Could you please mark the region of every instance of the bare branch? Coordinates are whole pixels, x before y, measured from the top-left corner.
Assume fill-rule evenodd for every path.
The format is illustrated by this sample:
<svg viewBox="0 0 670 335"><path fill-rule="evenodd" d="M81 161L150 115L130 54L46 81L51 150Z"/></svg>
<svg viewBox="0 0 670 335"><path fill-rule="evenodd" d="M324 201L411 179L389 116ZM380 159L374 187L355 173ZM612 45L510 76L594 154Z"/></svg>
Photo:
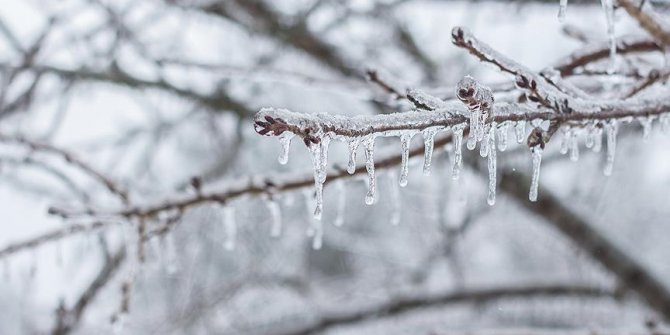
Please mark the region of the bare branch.
<svg viewBox="0 0 670 335"><path fill-rule="evenodd" d="M645 29L649 34L653 36L655 40L661 44L666 48L670 47L670 32L666 26L662 25L660 21L655 17L655 13L648 9L650 7L640 6L629 0L617 0L619 5L620 6L625 9L628 14L637 20L641 27Z"/></svg>

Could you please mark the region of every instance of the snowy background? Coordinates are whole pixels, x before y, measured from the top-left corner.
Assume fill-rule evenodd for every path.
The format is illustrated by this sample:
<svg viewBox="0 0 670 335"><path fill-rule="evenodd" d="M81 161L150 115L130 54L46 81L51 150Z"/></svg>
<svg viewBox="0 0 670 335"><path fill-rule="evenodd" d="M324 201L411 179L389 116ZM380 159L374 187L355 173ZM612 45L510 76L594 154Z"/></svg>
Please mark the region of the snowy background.
<svg viewBox="0 0 670 335"><path fill-rule="evenodd" d="M146 242L146 260L138 264L132 245L138 221L104 217L82 220L47 214L50 206L111 212L124 206L99 183L61 157L4 140L0 142L0 248L76 223L107 222L104 229L69 236L18 252L0 255L0 334L51 333L56 326L59 305L72 308L104 266L106 257L128 247L124 262L87 305L72 332L84 334L302 334L321 320L375 308L404 297L434 297L449 293L544 285L581 285L618 293L610 296L525 296L426 304L396 312L382 309L366 317L313 329L318 334L446 334L510 332L521 329L530 334L554 331L645 333L649 322L662 320L644 301L621 285L616 277L553 227L501 192L494 207L486 205L487 180L466 166L459 181L452 180L448 153L436 147L432 175L421 175L422 157L410 161L409 186L397 188L398 167L378 172L378 203L365 205L366 179L352 178L325 186L323 246L316 251L305 231L312 225L312 187L267 197L245 196L230 202L237 228L234 250L226 250L227 233L221 204L206 203L188 209L173 230ZM188 179L201 175L205 190L222 189L233 183L288 174L311 176L312 162L300 140L293 141L287 166L276 162L281 147L276 139L258 136L253 130L253 113L269 105L299 112L356 115L410 110L410 105L393 99L363 78L365 68L375 68L407 86L427 89L451 98L457 80L468 74L490 85L513 80L451 44L451 27L464 26L497 50L537 71L549 67L586 44L564 33L565 26L583 33L591 44L607 41L606 15L597 0L570 4L565 22L557 20L559 2L494 2L349 0L345 1L286 0L266 2L283 26L302 26L332 48L343 64L332 65L299 48L299 33L256 24L256 16L225 0L232 9L232 18L206 11L209 1L36 1L3 1L0 6L0 59L1 109L36 84L27 102L9 113L0 112L0 133L7 137L22 136L66 150L129 190L134 204L145 206L195 194ZM613 175L603 176L604 154L583 148L577 163L559 153L559 140L552 141L545 153L541 184L670 288L670 134L663 134L656 123L649 139L643 141L639 122L621 126ZM525 147L516 144L511 133L508 150L498 153L499 170L530 172L532 158ZM616 12L616 37L647 35L621 10ZM329 162L346 167L348 156L345 143L332 143ZM400 153L397 138L377 142L377 153ZM121 283L131 281L129 313L118 313L123 297ZM278 207L283 230L278 238L270 235ZM239 102L241 109L214 99L223 95ZM401 36L408 33L418 50L413 53ZM40 47L28 64L24 55L36 45ZM464 151L466 158L479 159L474 152ZM647 61L663 64L658 54ZM394 216L401 218L398 226L391 225ZM411 143L422 145L420 135ZM123 319L110 323L113 314Z"/></svg>

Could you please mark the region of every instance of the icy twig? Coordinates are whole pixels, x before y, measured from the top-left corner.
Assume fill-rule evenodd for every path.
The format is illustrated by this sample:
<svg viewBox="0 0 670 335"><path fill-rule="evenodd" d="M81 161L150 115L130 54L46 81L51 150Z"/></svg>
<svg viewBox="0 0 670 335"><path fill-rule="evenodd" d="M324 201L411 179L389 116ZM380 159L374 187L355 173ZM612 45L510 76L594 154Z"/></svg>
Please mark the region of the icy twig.
<svg viewBox="0 0 670 335"><path fill-rule="evenodd" d="M647 7L643 6L642 8L632 1L628 0L617 0L619 6L623 8L631 16L637 20L641 27L645 29L649 34L653 36L655 40L662 44L666 47L670 47L670 27L666 26L656 16L656 14Z"/></svg>

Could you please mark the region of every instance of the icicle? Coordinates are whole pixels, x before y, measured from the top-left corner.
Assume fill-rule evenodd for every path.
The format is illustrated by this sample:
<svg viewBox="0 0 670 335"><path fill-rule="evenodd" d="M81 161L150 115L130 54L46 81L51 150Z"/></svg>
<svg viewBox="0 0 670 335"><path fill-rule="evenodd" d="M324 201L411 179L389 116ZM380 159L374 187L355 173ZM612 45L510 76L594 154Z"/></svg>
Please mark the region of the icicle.
<svg viewBox="0 0 670 335"><path fill-rule="evenodd" d="M401 142L401 150L402 156L401 169L399 178L399 182L400 186L404 187L408 184L407 176L408 178L409 162L409 148L411 140L414 134L410 133L408 134L404 134L400 136Z"/></svg>
<svg viewBox="0 0 670 335"><path fill-rule="evenodd" d="M670 115L668 114L664 114L660 116L661 131L667 134L670 130Z"/></svg>
<svg viewBox="0 0 670 335"><path fill-rule="evenodd" d="M606 164L604 170L604 174L609 177L612 173L615 156L616 148L616 137L618 129L617 121L612 120L608 122L605 126L606 130L607 142L607 151Z"/></svg>
<svg viewBox="0 0 670 335"><path fill-rule="evenodd" d="M270 213L272 225L271 232L271 237L280 237L282 230L282 222L281 209L277 201L273 200L267 200L267 206Z"/></svg>
<svg viewBox="0 0 670 335"><path fill-rule="evenodd" d="M365 198L365 203L368 205L372 205L375 200L375 181L374 154L374 144L375 140L374 137L369 137L364 141L366 161L366 168L368 175L368 191Z"/></svg>
<svg viewBox="0 0 670 335"><path fill-rule="evenodd" d="M506 151L507 146L508 130L509 124L507 123L502 123L498 128L498 149L502 152Z"/></svg>
<svg viewBox="0 0 670 335"><path fill-rule="evenodd" d="M496 196L496 178L497 162L496 143L495 139L496 133L496 124L492 123L489 131L488 142L488 169L489 177L488 192L487 203L491 206L495 204Z"/></svg>
<svg viewBox="0 0 670 335"><path fill-rule="evenodd" d="M542 156L543 149L538 145L531 148L532 158L532 166L533 164L531 183L529 194L529 200L533 202L537 201L539 184L540 171Z"/></svg>
<svg viewBox="0 0 670 335"><path fill-rule="evenodd" d="M237 226L235 220L235 208L229 205L224 205L222 210L223 214L224 227L225 231L225 240L224 245L225 249L230 251L235 249L236 241L237 230Z"/></svg>
<svg viewBox="0 0 670 335"><path fill-rule="evenodd" d="M608 73L614 73L616 69L616 63L615 65L616 57L616 41L614 23L614 9L613 0L601 0L601 4L605 12L607 24L607 31L610 47L609 55L610 59L610 63L608 69Z"/></svg>
<svg viewBox="0 0 670 335"><path fill-rule="evenodd" d="M590 149L594 146L595 138L595 126L593 123L589 123L586 127L586 133L587 131L585 142L585 146Z"/></svg>
<svg viewBox="0 0 670 335"><path fill-rule="evenodd" d="M282 147L282 150L279 157L278 158L278 162L283 165L287 164L289 156L290 146L291 141L292 139L295 135L292 133L288 132L284 132L283 134L279 136L279 140Z"/></svg>
<svg viewBox="0 0 670 335"><path fill-rule="evenodd" d="M469 124L470 128L470 132L468 137L467 146L468 150L474 150L476 146L477 142L477 136L478 130L480 126L480 118L481 113L478 107L470 110L470 122Z"/></svg>
<svg viewBox="0 0 670 335"><path fill-rule="evenodd" d="M389 184L391 188L391 193L392 209L390 221L391 225L398 226L401 220L401 205L400 192L399 187L396 186L394 182L393 182L395 178L393 174L390 174L391 179L391 183Z"/></svg>
<svg viewBox="0 0 670 335"><path fill-rule="evenodd" d="M313 229L314 229L313 233L312 248L315 250L320 250L322 246L323 240L323 223L319 220L313 220Z"/></svg>
<svg viewBox="0 0 670 335"><path fill-rule="evenodd" d="M594 140L593 151L596 152L600 152L602 147L602 128L598 127L597 127L594 132Z"/></svg>
<svg viewBox="0 0 670 335"><path fill-rule="evenodd" d="M520 144L524 142L525 138L525 129L526 121L521 120L523 121L517 121L514 126L515 130L516 141Z"/></svg>
<svg viewBox="0 0 670 335"><path fill-rule="evenodd" d="M579 144L577 135L576 131L572 131L571 130L569 139L570 155L570 160L574 162L578 161L579 159Z"/></svg>
<svg viewBox="0 0 670 335"><path fill-rule="evenodd" d="M434 137L437 131L437 128L429 128L424 130L423 130L422 134L424 138L424 143L425 147L424 152L424 156L423 175L430 175L434 143Z"/></svg>
<svg viewBox="0 0 670 335"><path fill-rule="evenodd" d="M561 130L562 137L561 138L560 146L560 150L559 150L561 154L567 154L569 150L570 139L571 135L571 131L569 127L562 127Z"/></svg>
<svg viewBox="0 0 670 335"><path fill-rule="evenodd" d="M453 128L453 147L454 153L452 163L452 179L455 180L459 179L461 167L462 167L462 147L463 133L464 125L458 125Z"/></svg>
<svg viewBox="0 0 670 335"><path fill-rule="evenodd" d="M356 138L354 139L353 139L348 142L349 154L349 160L347 170L349 174L354 174L354 173L356 169L356 155L358 147L360 143L360 139Z"/></svg>
<svg viewBox="0 0 670 335"><path fill-rule="evenodd" d="M344 181L340 179L335 182L336 192L338 195L338 200L336 217L334 223L335 226L339 227L343 225L345 212L346 200L345 188Z"/></svg>
<svg viewBox="0 0 670 335"><path fill-rule="evenodd" d="M654 117L652 116L648 116L650 117L641 117L637 119L640 124L642 125L643 129L643 139L645 142L649 140L650 135L652 128Z"/></svg>
<svg viewBox="0 0 670 335"><path fill-rule="evenodd" d="M489 147L489 143L488 139L485 141L481 141L480 146L480 152L479 152L481 157L487 157L489 150L488 145ZM487 129L487 135L493 127L490 127L490 125ZM482 127L484 126L483 124Z"/></svg>
<svg viewBox="0 0 670 335"><path fill-rule="evenodd" d="M308 148L312 156L315 185L315 202L314 217L318 220L320 220L322 216L323 206L323 185L326 179L327 173L326 166L327 168L327 156L330 138L326 136L321 138L318 144L311 143Z"/></svg>
<svg viewBox="0 0 670 335"><path fill-rule="evenodd" d="M568 3L568 0L560 0L558 18L560 22L564 22L566 15Z"/></svg>

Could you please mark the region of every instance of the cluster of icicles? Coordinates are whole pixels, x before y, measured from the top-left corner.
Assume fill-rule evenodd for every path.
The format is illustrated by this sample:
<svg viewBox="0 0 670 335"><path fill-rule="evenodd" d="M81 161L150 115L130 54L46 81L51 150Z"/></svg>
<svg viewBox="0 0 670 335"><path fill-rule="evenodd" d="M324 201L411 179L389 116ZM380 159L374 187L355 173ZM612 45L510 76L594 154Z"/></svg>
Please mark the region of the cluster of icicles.
<svg viewBox="0 0 670 335"><path fill-rule="evenodd" d="M404 188L408 182L410 142L414 136L421 134L425 145L423 171L424 175L430 175L434 144L434 137L441 132L452 131L453 140L451 145L452 155L451 177L455 180L459 178L463 162L462 151L464 131L467 122L472 130L467 139L466 147L470 150L474 150L479 142L479 155L488 159L488 192L487 201L489 205L494 205L496 198L496 187L497 151L505 151L508 145L509 128L513 126L516 143L524 143L527 137L526 121L508 121L498 124L494 122L483 122L478 108L472 108L469 121L449 127L430 127L423 130L405 130L393 133L400 138L401 156L401 164L397 182ZM628 123L636 120L642 126L644 139L648 139L655 116L603 121L592 121L572 127L564 126L560 129L561 137L560 153L568 154L572 162L579 159L580 135L584 135L584 146L596 152L601 152L603 145L603 132L606 140L606 161L604 169L604 175L611 175L615 156L617 131L620 122ZM319 143L307 146L312 158L314 177L314 218L319 222L323 212L323 188L327 175L328 150L332 137L327 133L319 136ZM349 149L348 174L354 174L356 170L356 156L360 145L364 148L368 190L365 199L365 204L372 205L376 199L375 189L376 185L374 157L375 138L382 135L372 134L362 137L345 138ZM532 176L528 200L537 201L539 181L543 149L539 145L531 148L532 160ZM295 136L290 133L284 133L279 137L282 148L278 161L282 164L287 164L291 139ZM315 238L314 248L320 247L322 230L319 226L311 229L309 234ZM660 118L661 125L664 131L670 130L670 116L665 115ZM542 126L542 120L535 120L530 123L533 128ZM274 201L273 206L273 216L278 216L279 209ZM281 228L275 224L273 235L278 235ZM341 215L337 215L337 225L341 225ZM338 187L343 188L343 183L337 182ZM338 193L345 194L341 188ZM339 211L342 204L338 204Z"/></svg>

